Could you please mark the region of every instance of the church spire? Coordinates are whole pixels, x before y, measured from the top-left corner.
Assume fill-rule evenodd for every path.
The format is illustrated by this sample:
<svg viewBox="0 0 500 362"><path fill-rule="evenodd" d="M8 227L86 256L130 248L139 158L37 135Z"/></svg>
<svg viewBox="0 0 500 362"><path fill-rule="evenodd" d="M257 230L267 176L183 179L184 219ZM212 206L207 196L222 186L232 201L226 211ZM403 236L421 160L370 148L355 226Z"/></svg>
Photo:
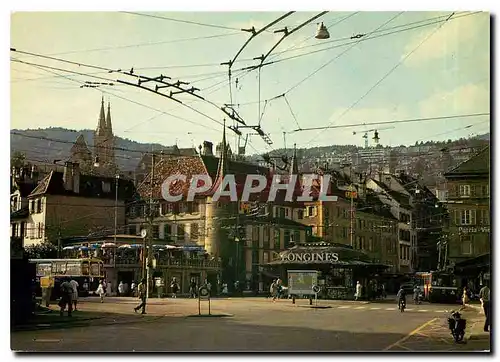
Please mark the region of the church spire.
<svg viewBox="0 0 500 362"><path fill-rule="evenodd" d="M108 134L111 135L113 134L112 129L112 125L110 111L110 102L108 102L108 106L106 120L106 129Z"/></svg>
<svg viewBox="0 0 500 362"><path fill-rule="evenodd" d="M102 99L100 113L98 125L97 132L98 135L105 134L106 130L105 112L104 109L104 97L102 97Z"/></svg>
<svg viewBox="0 0 500 362"><path fill-rule="evenodd" d="M296 148L296 144L294 144L294 150L292 159L292 163L290 169L290 175L298 175L298 166Z"/></svg>

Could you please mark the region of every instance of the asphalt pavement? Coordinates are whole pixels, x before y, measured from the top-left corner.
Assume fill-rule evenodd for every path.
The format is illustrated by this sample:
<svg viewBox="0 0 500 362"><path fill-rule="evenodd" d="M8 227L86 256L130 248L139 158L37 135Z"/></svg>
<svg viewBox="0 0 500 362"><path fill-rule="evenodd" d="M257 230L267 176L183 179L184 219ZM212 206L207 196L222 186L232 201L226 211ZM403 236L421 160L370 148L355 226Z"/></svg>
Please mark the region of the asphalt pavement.
<svg viewBox="0 0 500 362"><path fill-rule="evenodd" d="M102 352L106 351L135 352L155 351L160 352L189 351L239 351L243 352L258 351L343 351L427 351L482 350L489 349L489 340L470 341L462 345L455 345L444 324L449 311L458 307L435 304L409 305L404 313L399 312L396 306L389 303L374 303L347 301L317 301L319 308L312 308L307 300L296 300L295 305L289 300L272 301L264 298L240 298L212 299L211 304L211 314L219 316L208 317L208 302L203 301L201 305L202 316L198 316L198 301L194 299L151 299L145 317L132 311L138 299L128 298L107 298L103 304L93 297L81 300L79 313L102 313L103 317L100 322L92 320L85 326L14 332L11 336L11 346L12 350L29 351Z"/></svg>

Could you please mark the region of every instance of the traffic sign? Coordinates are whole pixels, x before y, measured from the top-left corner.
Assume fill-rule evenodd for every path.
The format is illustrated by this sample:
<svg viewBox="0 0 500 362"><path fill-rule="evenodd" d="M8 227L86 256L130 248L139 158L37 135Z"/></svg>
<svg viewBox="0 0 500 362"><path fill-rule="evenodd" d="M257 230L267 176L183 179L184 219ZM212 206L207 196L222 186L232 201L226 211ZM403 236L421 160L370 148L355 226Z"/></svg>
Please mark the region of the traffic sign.
<svg viewBox="0 0 500 362"><path fill-rule="evenodd" d="M316 294L317 294L321 291L321 287L317 285L314 285L312 288L313 292Z"/></svg>
<svg viewBox="0 0 500 362"><path fill-rule="evenodd" d="M200 286L198 293L199 291L199 297L202 299L209 299L209 291L207 287L206 286L202 286L201 288Z"/></svg>

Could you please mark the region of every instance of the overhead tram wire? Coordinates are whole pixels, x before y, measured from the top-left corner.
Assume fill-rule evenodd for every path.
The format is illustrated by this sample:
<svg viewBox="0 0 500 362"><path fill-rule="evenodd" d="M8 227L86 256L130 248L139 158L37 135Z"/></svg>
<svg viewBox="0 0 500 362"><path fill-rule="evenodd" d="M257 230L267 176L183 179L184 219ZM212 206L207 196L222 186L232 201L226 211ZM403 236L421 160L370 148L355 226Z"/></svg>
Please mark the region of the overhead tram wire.
<svg viewBox="0 0 500 362"><path fill-rule="evenodd" d="M303 128L294 130L291 133L307 131L318 130L333 129L337 129L359 127L378 125L397 124L417 122L422 122L434 120L441 120L457 118L464 118L486 116L490 116L490 112L485 112L481 113L461 114L457 115L441 116L434 117L418 118L398 120L388 121L372 122L368 122L361 124L357 123L342 125L335 125L316 127Z"/></svg>
<svg viewBox="0 0 500 362"><path fill-rule="evenodd" d="M262 66L274 65L282 62L295 59L306 56L315 54L321 52L330 50L341 47L347 46L352 44L364 42L370 40L372 40L390 35L401 33L405 31L412 30L419 28L430 26L441 22L444 20L440 20L435 22L414 27L387 33L376 36L369 36L371 37L364 36L360 39L345 43L324 48L288 57L265 63ZM475 15L482 12L473 12L475 13L470 13L453 17L450 21L452 21L464 17L468 16ZM240 68L244 70L253 68L255 66ZM310 45L302 48L310 47L317 45Z"/></svg>
<svg viewBox="0 0 500 362"><path fill-rule="evenodd" d="M348 108L342 112L343 113L328 125L330 125L342 118L346 114L351 110L358 104L379 85L388 77L416 51L429 39L438 31L439 31L448 20L453 17L454 13L451 13L447 19L442 23L433 31L427 36L415 47L408 53L393 67L381 78L371 87L357 100ZM314 138L312 138L310 142L314 140ZM327 127L325 130L329 129Z"/></svg>
<svg viewBox="0 0 500 362"><path fill-rule="evenodd" d="M125 72L112 70L113 69L88 64L75 62L53 57L29 52L21 51L11 48L11 51L17 52L23 54L31 55L47 59L54 60L71 64L81 66L102 70L107 70L110 72L116 72L127 75L132 76L139 79L144 79L151 80L152 78L147 77L139 75L135 75L129 74ZM197 113L206 117L217 123L221 124L223 123L178 100L161 93L157 92L145 87L140 87L140 86L126 81L116 80L116 82L125 84L147 90L152 91L156 94L158 94L178 102L184 106L192 110ZM207 103L212 105L220 111L220 107L214 103L194 93L188 93L194 96L205 100ZM42 66L50 69L54 69L62 71L71 72L60 68L51 67L47 66ZM112 82L114 81L106 78L101 77L93 76L94 78L103 79ZM15 60L25 64L32 64L34 63L23 62L25 61ZM172 84L174 88L185 90ZM84 73L72 72L76 74L85 75Z"/></svg>
<svg viewBox="0 0 500 362"><path fill-rule="evenodd" d="M209 27L230 30L234 30L239 31L240 29L238 28L212 24L198 22L186 20L178 19L162 16L147 14L139 13L135 12L121 11L121 13L124 13L139 16L147 17L176 22L194 25Z"/></svg>
<svg viewBox="0 0 500 362"><path fill-rule="evenodd" d="M144 104L130 99L113 93L102 89L99 89L100 92L109 94L117 98L122 99L135 104L158 112L161 114L166 115L185 121L194 125L215 130L215 129L206 125L202 125L193 121L173 114L168 112L159 110L150 106ZM60 74L46 69L38 65L32 65L50 73ZM82 83L65 75L61 75L65 78L71 81L81 84ZM90 88L93 89L98 89L96 88ZM207 117L209 116L204 115Z"/></svg>
<svg viewBox="0 0 500 362"><path fill-rule="evenodd" d="M204 36L189 38L183 38L179 39L162 41L133 44L126 45L105 47L88 49L76 50L62 52L52 53L46 55L62 55L82 53L86 53L103 51L112 50L133 48L140 47L152 46L170 44L176 43L193 41L226 37L237 35L241 35L241 32L237 32Z"/></svg>

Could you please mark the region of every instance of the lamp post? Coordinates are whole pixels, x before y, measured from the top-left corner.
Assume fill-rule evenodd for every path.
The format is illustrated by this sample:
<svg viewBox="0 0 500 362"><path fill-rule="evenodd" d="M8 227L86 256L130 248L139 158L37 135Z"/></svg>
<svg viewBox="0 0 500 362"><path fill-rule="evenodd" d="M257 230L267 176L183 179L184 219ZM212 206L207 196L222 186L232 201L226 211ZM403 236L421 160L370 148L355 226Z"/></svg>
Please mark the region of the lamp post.
<svg viewBox="0 0 500 362"><path fill-rule="evenodd" d="M114 220L114 242L116 246L117 223L118 209L118 193L119 181L120 177L118 173L115 177L116 181L115 188L115 201Z"/></svg>

